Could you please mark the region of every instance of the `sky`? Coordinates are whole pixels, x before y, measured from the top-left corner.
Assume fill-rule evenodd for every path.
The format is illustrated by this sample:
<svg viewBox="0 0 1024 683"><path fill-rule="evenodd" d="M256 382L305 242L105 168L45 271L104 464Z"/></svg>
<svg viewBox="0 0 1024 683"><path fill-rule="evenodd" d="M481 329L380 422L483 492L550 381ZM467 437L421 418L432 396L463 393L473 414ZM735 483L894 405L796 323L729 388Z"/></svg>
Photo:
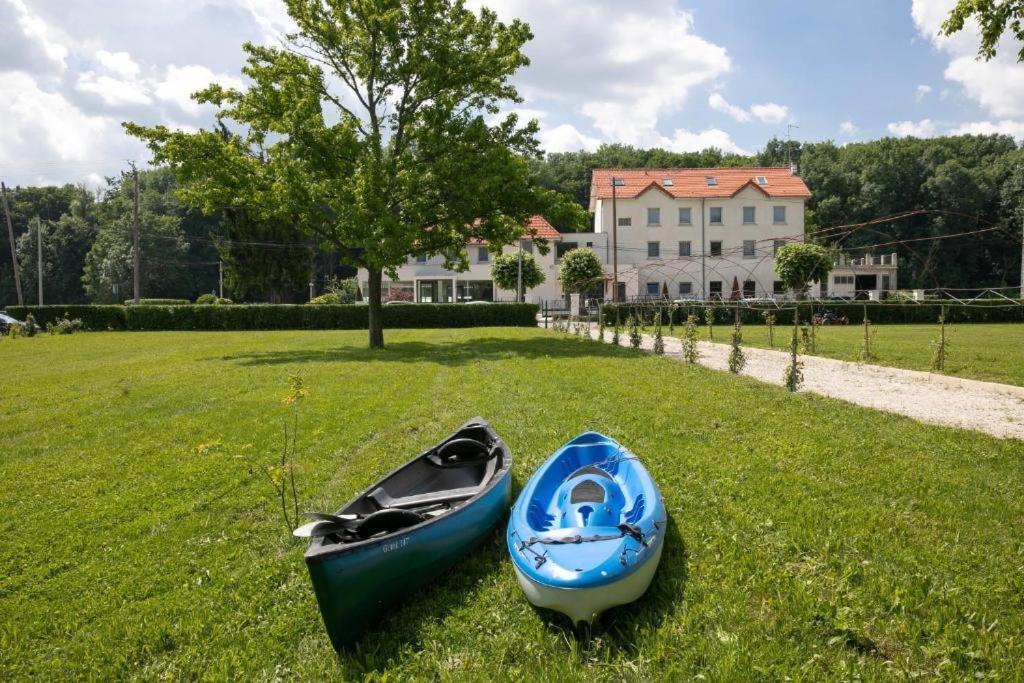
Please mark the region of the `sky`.
<svg viewBox="0 0 1024 683"><path fill-rule="evenodd" d="M842 143L892 136L1002 132L1024 140L1024 65L1015 62L1019 46L1006 37L995 60L978 62L976 25L951 38L939 38L938 29L954 0L864 0L854 3L800 0L466 0L470 6L488 5L504 19L523 18L536 36L524 49L533 62L514 77L524 102L506 107L540 121L542 146L550 152L592 150L605 141L685 151L714 147L742 153L756 152L773 136ZM144 165L149 152L120 129L125 120L194 130L212 124L212 109L192 102L188 95L212 82L241 87L242 42L275 43L291 24L280 0L102 0L0 0L0 179L9 185L69 182L99 186L134 160Z"/></svg>

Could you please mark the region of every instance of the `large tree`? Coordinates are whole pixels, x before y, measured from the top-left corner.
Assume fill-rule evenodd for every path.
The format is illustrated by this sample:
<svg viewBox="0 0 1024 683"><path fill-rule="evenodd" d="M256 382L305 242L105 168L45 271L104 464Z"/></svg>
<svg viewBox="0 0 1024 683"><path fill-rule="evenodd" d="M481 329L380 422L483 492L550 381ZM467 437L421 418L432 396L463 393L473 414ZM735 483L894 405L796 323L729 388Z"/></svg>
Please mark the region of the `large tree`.
<svg viewBox="0 0 1024 683"><path fill-rule="evenodd" d="M538 156L535 120L522 127L515 115L498 116L501 105L521 101L509 78L529 61L520 48L533 36L523 22L501 23L491 10L468 11L461 0L286 0L287 10L298 28L278 47L246 44L248 88L243 91L212 85L194 98L218 106L218 118L242 136L226 140L215 131L184 132L127 124L127 130L149 142L157 162L168 162L184 183L183 198L209 211L244 207L254 218L287 220L339 251L343 261L368 270L369 346L382 347L381 286L383 274L393 277L410 255L457 253L473 238L498 246L515 241L531 213L550 213L566 202L534 182L527 159Z"/></svg>

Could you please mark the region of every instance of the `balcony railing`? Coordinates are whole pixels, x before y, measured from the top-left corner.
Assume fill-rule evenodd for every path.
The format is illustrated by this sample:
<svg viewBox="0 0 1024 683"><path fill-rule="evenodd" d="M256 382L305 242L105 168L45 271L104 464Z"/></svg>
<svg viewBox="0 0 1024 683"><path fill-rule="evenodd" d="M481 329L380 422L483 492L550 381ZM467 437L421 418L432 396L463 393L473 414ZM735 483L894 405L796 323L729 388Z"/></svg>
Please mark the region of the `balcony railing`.
<svg viewBox="0 0 1024 683"><path fill-rule="evenodd" d="M867 254L858 258L851 258L845 255L840 255L836 265L840 267L846 266L851 267L888 266L897 266L897 253L893 252L888 254Z"/></svg>

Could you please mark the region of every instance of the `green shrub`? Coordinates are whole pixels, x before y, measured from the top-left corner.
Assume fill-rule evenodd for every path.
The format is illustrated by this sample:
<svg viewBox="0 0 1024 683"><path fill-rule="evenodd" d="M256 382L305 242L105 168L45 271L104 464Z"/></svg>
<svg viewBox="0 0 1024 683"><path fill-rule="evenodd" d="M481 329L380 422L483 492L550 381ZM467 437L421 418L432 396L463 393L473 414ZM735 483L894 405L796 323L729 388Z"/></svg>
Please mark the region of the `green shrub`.
<svg viewBox="0 0 1024 683"><path fill-rule="evenodd" d="M170 298L166 299L148 298L140 298L138 305L141 306L162 306L185 305L189 305L193 302L187 299L178 299ZM136 305L133 300L125 300L125 306L129 306Z"/></svg>
<svg viewBox="0 0 1024 683"><path fill-rule="evenodd" d="M195 304L200 305L212 305L216 302L217 298L214 294L210 293L204 293L195 299Z"/></svg>
<svg viewBox="0 0 1024 683"><path fill-rule="evenodd" d="M328 292L324 294L313 298L308 301L306 305L339 305L342 303L340 295L335 292Z"/></svg>
<svg viewBox="0 0 1024 683"><path fill-rule="evenodd" d="M49 323L46 326L46 330L50 335L58 334L63 335L72 334L82 329L83 324L81 319L69 319L65 317Z"/></svg>
<svg viewBox="0 0 1024 683"><path fill-rule="evenodd" d="M41 324L49 324L65 318L82 320L82 329L97 331L110 330L262 330L285 329L368 329L368 307L360 305L273 305L269 304L218 306L189 304L177 306L123 306L91 305L8 307L10 315L23 319L31 313ZM524 303L467 304L414 304L382 307L384 328L443 328L493 326L535 326L538 305Z"/></svg>

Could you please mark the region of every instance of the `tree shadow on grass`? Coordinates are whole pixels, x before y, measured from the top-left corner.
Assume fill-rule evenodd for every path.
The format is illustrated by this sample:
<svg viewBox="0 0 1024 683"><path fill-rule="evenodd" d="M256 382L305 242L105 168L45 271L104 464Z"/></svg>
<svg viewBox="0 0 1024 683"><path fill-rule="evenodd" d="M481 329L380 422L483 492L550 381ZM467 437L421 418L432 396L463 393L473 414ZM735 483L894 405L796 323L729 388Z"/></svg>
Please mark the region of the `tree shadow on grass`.
<svg viewBox="0 0 1024 683"><path fill-rule="evenodd" d="M640 353L599 343L568 337L517 339L487 337L456 341L431 343L412 341L390 343L382 350L348 347L341 347L319 350L275 350L211 357L206 359L231 362L246 366L278 365L304 363L359 362L410 363L432 362L449 366L460 366L484 361L514 358L557 358L611 356L640 357Z"/></svg>
<svg viewBox="0 0 1024 683"><path fill-rule="evenodd" d="M535 608L538 615L551 620L550 627L562 634L567 642L577 642L581 652L591 652L601 649L610 649L617 653L631 658L640 654L642 640L650 637L683 601L688 576L688 554L685 543L674 519L669 516L663 552L658 569L650 586L644 595L632 603L610 609L602 614L592 628L589 639L581 636L567 616L547 610Z"/></svg>

